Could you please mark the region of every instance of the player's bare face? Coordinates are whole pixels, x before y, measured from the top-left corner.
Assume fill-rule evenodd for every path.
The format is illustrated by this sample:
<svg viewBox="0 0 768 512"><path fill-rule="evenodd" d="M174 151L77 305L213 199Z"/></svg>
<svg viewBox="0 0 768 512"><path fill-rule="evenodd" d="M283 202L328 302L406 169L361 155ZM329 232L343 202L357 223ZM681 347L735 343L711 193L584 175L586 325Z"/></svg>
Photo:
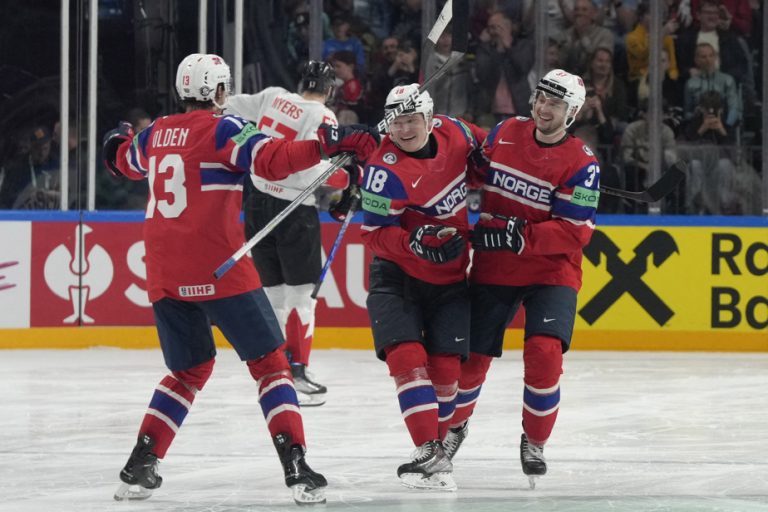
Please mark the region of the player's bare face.
<svg viewBox="0 0 768 512"><path fill-rule="evenodd" d="M390 138L398 148L406 152L412 153L421 149L427 142L429 134L427 127L427 123L424 115L420 113L399 116L390 123L389 130Z"/></svg>
<svg viewBox="0 0 768 512"><path fill-rule="evenodd" d="M568 104L562 99L548 95L539 91L534 102L532 114L536 125L537 133L537 138L543 142L556 142L561 138L565 131L565 123Z"/></svg>

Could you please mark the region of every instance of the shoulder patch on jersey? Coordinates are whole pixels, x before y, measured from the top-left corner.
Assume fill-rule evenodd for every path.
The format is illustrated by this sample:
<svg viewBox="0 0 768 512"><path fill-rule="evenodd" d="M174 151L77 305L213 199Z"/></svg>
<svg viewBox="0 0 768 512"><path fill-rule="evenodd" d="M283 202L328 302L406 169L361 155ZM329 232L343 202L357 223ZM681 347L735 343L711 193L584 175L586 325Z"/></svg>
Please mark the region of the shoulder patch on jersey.
<svg viewBox="0 0 768 512"><path fill-rule="evenodd" d="M524 122L529 120L531 118L524 116L516 116L515 118L516 120Z"/></svg>
<svg viewBox="0 0 768 512"><path fill-rule="evenodd" d="M369 192L363 189L361 190L362 196L362 205L364 210L381 216L387 216L389 213L391 203L391 199L386 197Z"/></svg>
<svg viewBox="0 0 768 512"><path fill-rule="evenodd" d="M432 121L432 124L434 128L438 128L442 126L442 120L438 118L434 118Z"/></svg>
<svg viewBox="0 0 768 512"><path fill-rule="evenodd" d="M397 161L397 157L394 153L390 152L388 152L383 155L382 160L386 163L390 165L395 164Z"/></svg>
<svg viewBox="0 0 768 512"><path fill-rule="evenodd" d="M600 195L599 190L594 190L580 186L576 186L573 191L570 202L576 205L597 208Z"/></svg>
<svg viewBox="0 0 768 512"><path fill-rule="evenodd" d="M589 156L593 157L594 155L594 154L590 148L585 144L582 148L585 153Z"/></svg>

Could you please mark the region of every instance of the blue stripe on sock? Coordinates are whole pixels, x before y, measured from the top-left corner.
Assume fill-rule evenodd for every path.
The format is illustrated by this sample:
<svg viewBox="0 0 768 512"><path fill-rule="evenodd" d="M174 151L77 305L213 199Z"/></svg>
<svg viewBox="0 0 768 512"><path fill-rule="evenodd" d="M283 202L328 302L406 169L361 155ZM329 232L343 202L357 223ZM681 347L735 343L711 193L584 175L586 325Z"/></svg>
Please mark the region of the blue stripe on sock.
<svg viewBox="0 0 768 512"><path fill-rule="evenodd" d="M425 385L411 388L399 393L398 398L400 404L401 412L404 412L409 409L416 406L437 402L437 398L434 389L431 385Z"/></svg>
<svg viewBox="0 0 768 512"><path fill-rule="evenodd" d="M295 389L291 386L287 384L283 384L275 387L265 394L259 400L265 419L273 409L285 404L290 404L298 407L298 400Z"/></svg>
<svg viewBox="0 0 768 512"><path fill-rule="evenodd" d="M156 389L150 402L149 407L158 411L170 418L177 426L181 426L188 412L187 407L170 396Z"/></svg>
<svg viewBox="0 0 768 512"><path fill-rule="evenodd" d="M456 404L455 400L450 402L438 402L438 413L439 417L444 418L450 416L455 411Z"/></svg>
<svg viewBox="0 0 768 512"><path fill-rule="evenodd" d="M560 400L560 387L553 393L546 395L538 395L532 392L526 387L524 391L524 403L528 405L529 407L538 411L546 411L556 406Z"/></svg>
<svg viewBox="0 0 768 512"><path fill-rule="evenodd" d="M472 401L478 399L482 386L475 390L470 392L463 392L459 390L456 400L457 404L465 404Z"/></svg>

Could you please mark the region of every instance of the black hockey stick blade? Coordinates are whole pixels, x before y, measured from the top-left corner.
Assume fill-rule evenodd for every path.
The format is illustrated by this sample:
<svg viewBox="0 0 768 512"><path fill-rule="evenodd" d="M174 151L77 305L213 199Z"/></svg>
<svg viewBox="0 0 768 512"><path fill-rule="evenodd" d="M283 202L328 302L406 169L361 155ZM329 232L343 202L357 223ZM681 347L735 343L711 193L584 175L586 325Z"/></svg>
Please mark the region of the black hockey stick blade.
<svg viewBox="0 0 768 512"><path fill-rule="evenodd" d="M600 191L607 194L641 202L646 202L650 203L658 201L673 191L681 181L685 178L687 166L687 162L680 160L670 167L670 169L662 175L660 179L645 190L641 191L631 191L604 186L600 186Z"/></svg>

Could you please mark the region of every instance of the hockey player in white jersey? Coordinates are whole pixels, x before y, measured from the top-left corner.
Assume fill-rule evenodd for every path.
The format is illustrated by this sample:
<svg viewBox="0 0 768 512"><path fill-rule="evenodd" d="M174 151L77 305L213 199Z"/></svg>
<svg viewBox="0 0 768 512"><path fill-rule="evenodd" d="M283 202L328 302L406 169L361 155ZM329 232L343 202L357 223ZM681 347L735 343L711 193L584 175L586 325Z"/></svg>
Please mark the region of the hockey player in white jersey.
<svg viewBox="0 0 768 512"><path fill-rule="evenodd" d="M326 387L313 381L305 370L309 362L315 319L315 302L310 295L322 269L320 225L314 195L310 196L252 250L252 257L284 334L296 389L302 406L317 406L325 403ZM300 140L317 139L317 127L322 123L337 125L336 115L324 104L333 94L335 75L332 67L325 62L309 61L303 68L298 93L293 93L279 87L269 87L254 95L236 95L230 98L227 105L227 113L238 115L254 122L263 133L274 137ZM281 181L270 181L252 174L252 183L245 186L244 212L247 238L251 238L314 181L329 166L326 161L311 168L291 175ZM347 175L342 171L341 176L333 175L328 183L344 188Z"/></svg>

